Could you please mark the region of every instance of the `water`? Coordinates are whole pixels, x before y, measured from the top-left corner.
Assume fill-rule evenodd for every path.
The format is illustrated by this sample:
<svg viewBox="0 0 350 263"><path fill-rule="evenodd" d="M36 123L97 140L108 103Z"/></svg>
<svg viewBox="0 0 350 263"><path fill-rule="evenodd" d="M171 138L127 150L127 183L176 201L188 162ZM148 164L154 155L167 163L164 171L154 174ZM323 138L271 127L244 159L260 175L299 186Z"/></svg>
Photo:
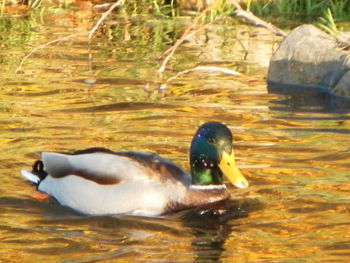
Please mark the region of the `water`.
<svg viewBox="0 0 350 263"><path fill-rule="evenodd" d="M145 19L134 19L134 24L127 27L120 20L118 30L112 31L109 40L103 35L93 42L89 52L85 39L81 38L38 51L24 65L22 74L13 74L21 58L32 49L25 44L37 45L52 39L53 31L59 36L83 28L73 24L63 25L53 20L48 28L37 21L17 20L2 38L0 53L2 71L0 75L0 148L1 171L0 182L0 262L347 262L350 255L349 135L350 129L350 114L346 108L318 103L307 103L309 98L268 93L264 78L269 57L275 46L272 35L261 30L231 25L209 27L205 40L202 34L179 48L167 74L172 77L179 70L194 67L198 61L206 64L229 68L245 73L243 78L212 72L196 72L184 75L169 83L165 92L147 92L143 89L148 82L153 91L160 86L155 72L159 65L156 58L173 40L174 32L180 25L156 21L150 23ZM19 175L19 170L30 167L40 151L68 151L92 147L106 147L117 150L135 150L156 152L188 169L188 154L191 138L198 125L210 119L226 123L233 132L237 163L250 183L250 188L242 190L229 186L232 199L226 206L214 211L187 211L157 218L147 218L126 216L86 217L58 205L54 200L38 201L31 196L36 190Z"/></svg>

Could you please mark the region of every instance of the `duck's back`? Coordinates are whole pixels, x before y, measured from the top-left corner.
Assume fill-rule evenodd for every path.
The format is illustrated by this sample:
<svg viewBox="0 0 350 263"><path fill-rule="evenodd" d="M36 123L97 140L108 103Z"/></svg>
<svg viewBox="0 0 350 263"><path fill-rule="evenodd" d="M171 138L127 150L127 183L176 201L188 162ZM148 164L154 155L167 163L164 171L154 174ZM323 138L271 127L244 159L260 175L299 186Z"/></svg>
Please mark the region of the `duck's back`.
<svg viewBox="0 0 350 263"><path fill-rule="evenodd" d="M90 149L73 154L63 154L46 152L42 154L43 165L48 174L38 185L39 190L55 197L61 204L72 208L82 213L96 215L125 213L129 214L158 215L164 212L169 203L179 202L184 196L190 184L190 176L183 170L171 162L153 154L134 152L114 152L107 150L94 150Z"/></svg>

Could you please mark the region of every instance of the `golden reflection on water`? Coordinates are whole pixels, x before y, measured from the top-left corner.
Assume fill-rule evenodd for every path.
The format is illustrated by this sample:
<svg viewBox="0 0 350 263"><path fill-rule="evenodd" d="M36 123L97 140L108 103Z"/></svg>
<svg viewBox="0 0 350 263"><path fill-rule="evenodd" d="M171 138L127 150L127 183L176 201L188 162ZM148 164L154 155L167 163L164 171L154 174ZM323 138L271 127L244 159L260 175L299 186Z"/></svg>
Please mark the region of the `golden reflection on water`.
<svg viewBox="0 0 350 263"><path fill-rule="evenodd" d="M51 49L48 57L36 56L30 61L25 75L2 74L0 94L0 148L0 166L2 173L0 177L0 262L242 262L347 262L350 255L349 206L349 113L333 113L307 109L294 110L282 105L277 108L276 103L281 97L267 92L265 84L256 80L252 86L243 78L230 77L219 74L191 74L171 83L165 93L150 94L143 90L151 70L145 61L126 60L118 51L111 57L105 58L104 54L110 50L108 45L94 48L95 55L96 85L85 84L87 63L84 51L74 54L81 46L69 46L60 50L75 55L58 57ZM135 150L155 152L174 161L188 170L188 150L192 136L198 125L210 119L227 123L234 134L234 144L238 165L250 182L250 188L243 190L229 186L232 198L227 207L203 213L194 210L152 219L123 216L109 217L84 217L58 205L55 201L37 201L29 196L35 190L18 175L20 169L29 168L40 151L68 151L90 147L106 147L117 150ZM148 46L141 52L151 58Z"/></svg>

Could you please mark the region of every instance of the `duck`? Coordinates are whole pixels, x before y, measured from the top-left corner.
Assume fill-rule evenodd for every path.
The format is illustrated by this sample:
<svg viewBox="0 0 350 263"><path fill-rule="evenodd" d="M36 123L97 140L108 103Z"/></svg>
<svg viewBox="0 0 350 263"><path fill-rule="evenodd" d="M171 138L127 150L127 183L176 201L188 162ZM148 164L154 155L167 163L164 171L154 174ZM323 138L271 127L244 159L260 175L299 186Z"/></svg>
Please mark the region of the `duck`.
<svg viewBox="0 0 350 263"><path fill-rule="evenodd" d="M193 208L215 205L228 200L230 196L224 181L224 175L235 186L239 188L246 188L249 184L237 166L233 150L233 135L227 126L219 122L206 122L198 128L192 139L189 156L190 166L190 173L186 171L174 163L153 153L132 151L114 151L104 148L90 148L69 153L47 152L41 152L41 160L36 160L31 170L22 170L20 174L35 185L38 191L56 199L63 206L68 207L83 215L107 215L122 214L142 216L159 216Z"/></svg>

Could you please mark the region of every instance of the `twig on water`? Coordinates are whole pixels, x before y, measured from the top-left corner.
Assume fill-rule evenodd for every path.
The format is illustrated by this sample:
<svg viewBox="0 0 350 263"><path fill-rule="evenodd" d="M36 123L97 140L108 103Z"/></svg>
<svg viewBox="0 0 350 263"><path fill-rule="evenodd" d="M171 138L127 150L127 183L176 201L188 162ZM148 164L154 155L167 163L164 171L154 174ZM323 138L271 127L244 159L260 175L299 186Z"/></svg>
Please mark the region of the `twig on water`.
<svg viewBox="0 0 350 263"><path fill-rule="evenodd" d="M20 73L23 66L24 62L36 52L39 50L51 45L74 38L87 36L88 38L89 43L90 43L93 36L96 31L101 25L102 23L107 17L116 7L121 6L124 2L126 0L119 0L112 4L107 11L103 13L92 29L89 32L85 33L77 34L73 34L55 39L44 44L36 47L30 51L27 55L23 57L19 65L15 71L15 73Z"/></svg>
<svg viewBox="0 0 350 263"><path fill-rule="evenodd" d="M177 78L182 75L195 71L206 71L217 72L226 74L234 76L241 76L242 74L236 71L226 68L211 66L198 66L193 68L184 70L169 78L161 84L159 90L164 90L168 87L165 86L171 81Z"/></svg>

